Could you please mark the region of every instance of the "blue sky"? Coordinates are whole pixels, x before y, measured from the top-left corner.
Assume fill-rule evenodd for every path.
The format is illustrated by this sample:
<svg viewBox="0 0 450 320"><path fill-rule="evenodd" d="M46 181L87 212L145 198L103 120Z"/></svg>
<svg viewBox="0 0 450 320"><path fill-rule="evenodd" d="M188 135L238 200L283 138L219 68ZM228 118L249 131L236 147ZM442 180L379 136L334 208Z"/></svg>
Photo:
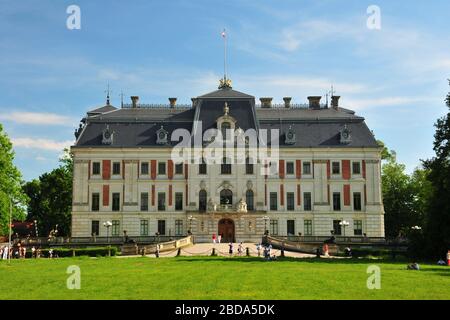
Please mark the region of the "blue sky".
<svg viewBox="0 0 450 320"><path fill-rule="evenodd" d="M222 1L56 1L46 0L32 1L0 0L0 121L15 145L16 163L27 181L57 166L63 147L74 142L73 130L88 110L104 105L106 85L110 82L112 103L119 107L121 89L129 102L129 95L139 95L142 103L166 103L169 96L177 96L180 103L190 103L190 98L216 89L223 72L223 43L220 33L225 27L228 35L228 73L235 89L260 97L269 96L280 103L283 96L293 96L293 102L304 103L308 95L324 95L332 85L341 97L341 105L354 110L364 117L376 136L397 152L399 162L405 163L410 173L424 159L431 157L435 120L447 112L443 101L449 89L446 79L450 78L450 2L446 0L428 1L372 1L355 0L267 1L262 0ZM67 8L72 3L81 8L81 30L70 30L66 28ZM378 5L381 11L381 30L371 30L366 27L368 5Z"/></svg>

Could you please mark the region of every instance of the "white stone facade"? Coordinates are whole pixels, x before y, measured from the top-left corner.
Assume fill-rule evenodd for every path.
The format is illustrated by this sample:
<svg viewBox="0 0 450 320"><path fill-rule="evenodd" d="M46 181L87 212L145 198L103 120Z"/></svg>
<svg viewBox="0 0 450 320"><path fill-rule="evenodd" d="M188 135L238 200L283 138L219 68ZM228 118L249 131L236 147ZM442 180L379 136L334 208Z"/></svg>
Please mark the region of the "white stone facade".
<svg viewBox="0 0 450 320"><path fill-rule="evenodd" d="M171 149L167 147L139 148L79 148L75 146L72 150L74 157L72 228L72 237L90 237L97 229L100 236L106 236L107 229L102 225L106 221L114 221L114 226L109 229L109 236L121 236L124 229L130 237L153 235L159 230L162 234L174 236L186 234L190 227L197 241L211 241L212 233L219 234L219 221L224 218L230 218L234 224L234 241L260 241L265 227L273 234L284 236L289 234L308 236L329 236L334 222L345 220L350 223L345 229L345 236L384 237L384 211L382 203L380 169L380 150L376 148L281 148L279 158L285 170L278 168L278 174L266 176L260 174L261 162L254 165L253 174L246 174L245 164L232 164L231 174L221 174L219 165L207 165L207 174L199 174L199 164L183 164L182 173L178 174L169 162ZM199 211L199 194L202 189L206 191L208 200L220 205L220 191L226 187L233 193L232 204L229 209ZM246 200L246 192L250 189L254 192L254 209L246 212L236 212L235 205L242 199ZM165 210L158 210L158 194L165 194ZM176 194L182 194L182 207L175 210ZM311 195L311 209L305 208L305 192ZM271 194L276 193L276 210L271 209ZM334 197L340 197L340 210L334 210ZM165 174L158 174L158 163L165 163ZM333 162L339 163L339 172L333 175ZM114 196L119 198L117 211L113 211ZM293 207L288 208L288 194L294 198ZM148 193L148 210L141 202L145 197ZM360 209L355 202L354 193L359 193ZM288 173L287 163L293 163L293 171ZM310 163L310 173L304 172ZM145 168L144 163L148 163L148 174ZM266 215L271 220L263 220ZM100 205L95 208L96 200ZM99 174L94 174L94 170L98 170Z"/></svg>

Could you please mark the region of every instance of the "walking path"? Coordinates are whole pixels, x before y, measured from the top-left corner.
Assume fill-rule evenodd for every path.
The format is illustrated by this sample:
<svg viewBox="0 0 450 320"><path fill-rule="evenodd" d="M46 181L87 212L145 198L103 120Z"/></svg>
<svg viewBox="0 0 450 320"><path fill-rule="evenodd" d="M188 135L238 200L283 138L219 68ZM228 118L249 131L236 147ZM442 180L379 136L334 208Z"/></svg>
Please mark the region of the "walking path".
<svg viewBox="0 0 450 320"><path fill-rule="evenodd" d="M181 256L209 256L212 254L212 250L215 249L216 255L230 257L228 243L215 243L217 244L209 243L200 243L189 247L181 248ZM258 255L256 244L252 243L243 243L242 246L243 247L241 256L246 256L246 248L249 248L250 257L251 256L257 257ZM315 255L289 251L285 250L284 254L286 257L303 258L308 258L315 257ZM177 256L178 249L166 252L161 252L160 255L161 258L166 257L173 257ZM233 243L233 256L239 256L238 251L238 243ZM281 251L277 249L272 249L271 255L281 256ZM136 255L132 256L117 256L123 258L132 257L136 257ZM263 250L261 247L260 252L260 256L263 257ZM155 257L155 254L148 254L147 257Z"/></svg>

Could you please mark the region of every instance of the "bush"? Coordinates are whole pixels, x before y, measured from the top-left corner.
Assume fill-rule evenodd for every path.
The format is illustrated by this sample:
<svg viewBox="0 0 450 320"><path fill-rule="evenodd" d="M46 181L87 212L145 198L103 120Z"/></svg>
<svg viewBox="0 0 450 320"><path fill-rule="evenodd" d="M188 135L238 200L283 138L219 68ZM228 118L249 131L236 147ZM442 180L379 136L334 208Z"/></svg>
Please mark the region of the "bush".
<svg viewBox="0 0 450 320"><path fill-rule="evenodd" d="M115 256L118 251L116 247L97 247L93 248L53 248L53 257L57 256L61 258L62 257L85 256L93 257L102 256L108 256L109 250L111 256ZM45 249L41 249L41 257L49 258L49 253L50 247ZM27 250L26 257L30 259L32 254L30 250Z"/></svg>

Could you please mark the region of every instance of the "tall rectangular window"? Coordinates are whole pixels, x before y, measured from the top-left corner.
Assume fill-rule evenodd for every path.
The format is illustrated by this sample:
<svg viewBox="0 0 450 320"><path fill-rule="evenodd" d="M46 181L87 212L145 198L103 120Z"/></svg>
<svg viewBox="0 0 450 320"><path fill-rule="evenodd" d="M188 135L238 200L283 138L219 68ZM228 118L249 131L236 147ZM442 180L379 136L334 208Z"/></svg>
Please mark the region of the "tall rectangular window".
<svg viewBox="0 0 450 320"><path fill-rule="evenodd" d="M112 220L111 235L112 236L119 236L120 234L120 221L118 220Z"/></svg>
<svg viewBox="0 0 450 320"><path fill-rule="evenodd" d="M288 236L292 236L295 235L295 220L287 220L287 234Z"/></svg>
<svg viewBox="0 0 450 320"><path fill-rule="evenodd" d="M336 211L340 211L341 209L341 197L339 192L334 192L333 195L333 210Z"/></svg>
<svg viewBox="0 0 450 320"><path fill-rule="evenodd" d="M149 173L149 163L147 162L142 162L141 165L141 175L148 175Z"/></svg>
<svg viewBox="0 0 450 320"><path fill-rule="evenodd" d="M303 162L303 174L306 175L310 175L311 173L311 162Z"/></svg>
<svg viewBox="0 0 450 320"><path fill-rule="evenodd" d="M354 222L354 235L362 235L363 233L362 220L356 220L352 221Z"/></svg>
<svg viewBox="0 0 450 320"><path fill-rule="evenodd" d="M158 220L158 233L161 235L165 235L166 233L166 221L164 220Z"/></svg>
<svg viewBox="0 0 450 320"><path fill-rule="evenodd" d="M295 210L295 196L294 192L288 192L287 195L287 209L288 211L292 211Z"/></svg>
<svg viewBox="0 0 450 320"><path fill-rule="evenodd" d="M199 165L199 173L200 175L204 175L207 174L207 165L204 158L203 159L202 157L201 162Z"/></svg>
<svg viewBox="0 0 450 320"><path fill-rule="evenodd" d="M254 174L254 169L253 160L251 158L247 157L246 159L245 168L246 174Z"/></svg>
<svg viewBox="0 0 450 320"><path fill-rule="evenodd" d="M356 192L354 193L353 194L353 201L354 211L361 211L362 207L361 202L361 194L360 192Z"/></svg>
<svg viewBox="0 0 450 320"><path fill-rule="evenodd" d="M232 169L231 165L230 160L225 157L222 159L221 170L221 174L230 174L232 173Z"/></svg>
<svg viewBox="0 0 450 320"><path fill-rule="evenodd" d="M113 162L113 175L120 175L120 168L121 170L120 162Z"/></svg>
<svg viewBox="0 0 450 320"><path fill-rule="evenodd" d="M183 210L183 193L181 192L176 192L175 195L175 210L178 211L179 211Z"/></svg>
<svg viewBox="0 0 450 320"><path fill-rule="evenodd" d="M353 162L352 165L352 170L354 175L358 175L361 174L361 167L360 162Z"/></svg>
<svg viewBox="0 0 450 320"><path fill-rule="evenodd" d="M278 208L278 203L277 205L278 200L277 196L277 192L270 192L270 210L277 210Z"/></svg>
<svg viewBox="0 0 450 320"><path fill-rule="evenodd" d="M333 175L337 175L340 174L340 162L332 162L332 173Z"/></svg>
<svg viewBox="0 0 450 320"><path fill-rule="evenodd" d="M340 224L341 220L333 220L333 230L335 235L341 235L341 226Z"/></svg>
<svg viewBox="0 0 450 320"><path fill-rule="evenodd" d="M113 193L112 196L112 211L120 211L120 193Z"/></svg>
<svg viewBox="0 0 450 320"><path fill-rule="evenodd" d="M100 175L100 162L93 162L92 173L94 175Z"/></svg>
<svg viewBox="0 0 450 320"><path fill-rule="evenodd" d="M141 192L141 211L148 211L149 207L149 194L147 192L143 192L142 194Z"/></svg>
<svg viewBox="0 0 450 320"><path fill-rule="evenodd" d="M304 220L304 235L309 236L313 235L312 234L312 220Z"/></svg>
<svg viewBox="0 0 450 320"><path fill-rule="evenodd" d="M293 175L294 173L294 162L286 162L286 174L289 175Z"/></svg>
<svg viewBox="0 0 450 320"><path fill-rule="evenodd" d="M304 210L307 211L311 211L312 209L312 201L311 192L304 192L303 196Z"/></svg>
<svg viewBox="0 0 450 320"><path fill-rule="evenodd" d="M91 223L91 235L94 236L99 236L99 221L97 220L92 220Z"/></svg>
<svg viewBox="0 0 450 320"><path fill-rule="evenodd" d="M175 220L175 234L176 236L180 236L183 235L183 220Z"/></svg>
<svg viewBox="0 0 450 320"><path fill-rule="evenodd" d="M140 235L143 236L148 236L149 232L149 221L144 219L142 220L140 220Z"/></svg>
<svg viewBox="0 0 450 320"><path fill-rule="evenodd" d="M166 173L166 163L164 162L158 162L158 175L165 175Z"/></svg>
<svg viewBox="0 0 450 320"><path fill-rule="evenodd" d="M161 211L165 211L166 209L166 200L165 193L161 192L159 193L158 194L158 210Z"/></svg>
<svg viewBox="0 0 450 320"><path fill-rule="evenodd" d="M270 220L270 234L273 235L278 235L278 220L274 219L276 220Z"/></svg>
<svg viewBox="0 0 450 320"><path fill-rule="evenodd" d="M183 163L177 163L175 166L175 174L180 175L184 174L183 173Z"/></svg>
<svg viewBox="0 0 450 320"><path fill-rule="evenodd" d="M99 211L99 207L100 197L99 193L93 193L92 196L92 208L91 206L92 211Z"/></svg>

